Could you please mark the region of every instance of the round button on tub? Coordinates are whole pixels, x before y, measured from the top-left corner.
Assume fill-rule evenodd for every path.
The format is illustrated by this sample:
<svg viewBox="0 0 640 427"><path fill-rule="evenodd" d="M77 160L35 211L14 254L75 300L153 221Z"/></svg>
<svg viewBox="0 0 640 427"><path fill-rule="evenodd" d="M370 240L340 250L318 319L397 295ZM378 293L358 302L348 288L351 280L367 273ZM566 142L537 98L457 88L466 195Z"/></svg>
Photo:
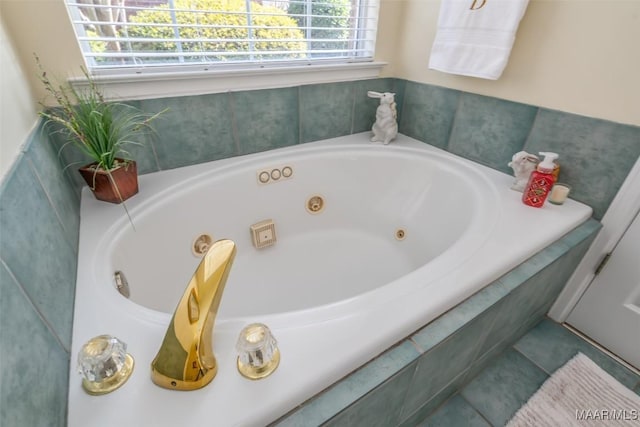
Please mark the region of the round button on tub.
<svg viewBox="0 0 640 427"><path fill-rule="evenodd" d="M273 169L271 172L271 179L276 180L280 179L282 175L280 170L278 169Z"/></svg>
<svg viewBox="0 0 640 427"><path fill-rule="evenodd" d="M258 175L258 178L261 183L268 183L270 179L270 175L268 172L264 171Z"/></svg>
<svg viewBox="0 0 640 427"><path fill-rule="evenodd" d="M288 178L292 176L293 172L292 168L290 166L286 166L282 168L282 175L284 178Z"/></svg>

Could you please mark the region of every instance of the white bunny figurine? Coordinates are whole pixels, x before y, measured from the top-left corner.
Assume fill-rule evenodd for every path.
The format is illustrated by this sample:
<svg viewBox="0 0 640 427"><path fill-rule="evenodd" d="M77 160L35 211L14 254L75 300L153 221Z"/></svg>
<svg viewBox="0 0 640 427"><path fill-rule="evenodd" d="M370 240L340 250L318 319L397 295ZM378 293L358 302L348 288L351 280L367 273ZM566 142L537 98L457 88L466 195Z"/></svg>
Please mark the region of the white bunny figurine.
<svg viewBox="0 0 640 427"><path fill-rule="evenodd" d="M381 93L372 91L368 91L367 96L371 98L380 98L380 104L377 108L376 113L376 121L372 128L373 136L371 137L371 141L376 142L376 141L381 142L386 145L396 137L398 130L396 104L394 98L396 93L388 93L390 92Z"/></svg>
<svg viewBox="0 0 640 427"><path fill-rule="evenodd" d="M515 180L510 188L516 191L523 192L528 182L531 173L536 169L539 159L536 155L530 154L524 151L516 152L512 157L512 161L506 164L514 170Z"/></svg>

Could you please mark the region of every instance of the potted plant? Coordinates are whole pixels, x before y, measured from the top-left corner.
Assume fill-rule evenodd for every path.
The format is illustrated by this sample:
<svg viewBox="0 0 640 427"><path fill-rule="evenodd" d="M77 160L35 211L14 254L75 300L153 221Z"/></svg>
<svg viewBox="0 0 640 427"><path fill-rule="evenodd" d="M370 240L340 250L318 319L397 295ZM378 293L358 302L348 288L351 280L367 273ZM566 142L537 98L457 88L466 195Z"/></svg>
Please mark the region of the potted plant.
<svg viewBox="0 0 640 427"><path fill-rule="evenodd" d="M47 92L55 98L58 106L43 110L39 114L50 122L58 125L58 130L66 141L61 150L70 144L90 158L93 162L80 168L80 173L97 199L113 203L121 203L139 192L136 161L130 159L126 147L131 144L141 144L140 139L135 138L151 130L150 123L165 111L154 114L148 114L130 105L116 102L107 102L96 83L83 67L83 72L88 81L88 89L81 91L70 87L54 86L36 57L41 73L40 78Z"/></svg>

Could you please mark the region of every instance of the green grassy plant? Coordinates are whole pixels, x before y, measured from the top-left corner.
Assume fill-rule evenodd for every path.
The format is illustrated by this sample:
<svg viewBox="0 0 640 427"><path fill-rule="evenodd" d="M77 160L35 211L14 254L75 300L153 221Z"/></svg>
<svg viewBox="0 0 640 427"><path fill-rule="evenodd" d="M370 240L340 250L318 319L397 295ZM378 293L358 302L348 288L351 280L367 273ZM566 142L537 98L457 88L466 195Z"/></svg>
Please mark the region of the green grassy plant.
<svg viewBox="0 0 640 427"><path fill-rule="evenodd" d="M96 163L97 168L107 171L119 166L117 157L127 159L131 156L126 149L129 144L142 144L140 137L143 133L153 130L149 124L165 111L154 114L146 113L132 106L122 103L106 101L103 94L96 83L84 68L82 70L88 82L88 88L84 90L79 90L61 85L55 85L49 78L36 57L37 62L40 69L40 78L46 90L57 101L58 107L45 109L39 113L44 118L58 127L57 131L63 135L65 142L61 150L70 144L89 157Z"/></svg>

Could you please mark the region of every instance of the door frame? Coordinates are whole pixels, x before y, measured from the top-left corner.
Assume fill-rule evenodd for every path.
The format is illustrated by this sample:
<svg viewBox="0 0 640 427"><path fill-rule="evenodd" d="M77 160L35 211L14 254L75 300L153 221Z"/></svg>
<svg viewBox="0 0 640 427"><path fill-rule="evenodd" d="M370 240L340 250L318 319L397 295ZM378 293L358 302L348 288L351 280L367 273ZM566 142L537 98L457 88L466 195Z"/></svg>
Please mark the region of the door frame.
<svg viewBox="0 0 640 427"><path fill-rule="evenodd" d="M638 158L611 204L602 219L602 228L547 315L557 322L564 322L589 286L595 277L595 270L606 254L612 252L640 209L640 158Z"/></svg>

